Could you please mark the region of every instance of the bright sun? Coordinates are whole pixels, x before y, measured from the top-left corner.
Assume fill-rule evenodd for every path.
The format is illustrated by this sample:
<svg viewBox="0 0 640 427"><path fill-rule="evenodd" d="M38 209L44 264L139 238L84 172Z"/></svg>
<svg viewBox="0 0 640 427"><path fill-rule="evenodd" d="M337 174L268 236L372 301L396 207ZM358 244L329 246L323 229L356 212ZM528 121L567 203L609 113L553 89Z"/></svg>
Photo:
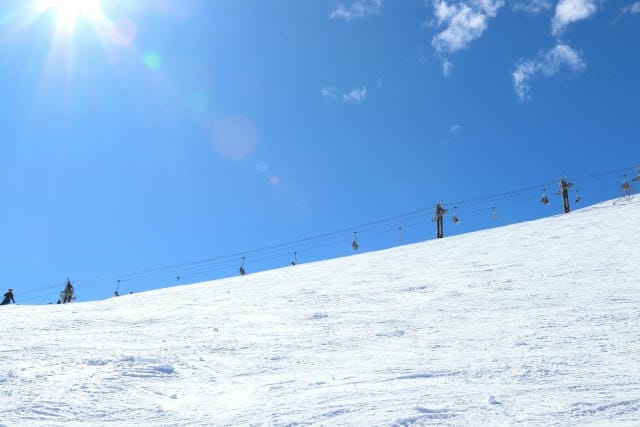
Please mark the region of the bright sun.
<svg viewBox="0 0 640 427"><path fill-rule="evenodd" d="M73 32L76 25L79 20L84 20L89 21L94 24L103 17L103 11L99 0L38 0L36 8L37 13L47 13L52 12L55 17L57 27L66 32Z"/></svg>

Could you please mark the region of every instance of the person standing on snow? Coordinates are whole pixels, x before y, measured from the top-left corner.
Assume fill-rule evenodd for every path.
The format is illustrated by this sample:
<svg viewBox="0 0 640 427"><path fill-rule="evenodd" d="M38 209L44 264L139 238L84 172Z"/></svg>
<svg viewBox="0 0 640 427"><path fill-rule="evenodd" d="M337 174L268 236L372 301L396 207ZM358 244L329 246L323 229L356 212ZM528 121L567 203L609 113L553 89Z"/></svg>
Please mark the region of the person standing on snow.
<svg viewBox="0 0 640 427"><path fill-rule="evenodd" d="M13 302L15 305L15 302L12 288L9 288L7 292L4 294L4 298L0 305L6 305L11 303L9 302Z"/></svg>

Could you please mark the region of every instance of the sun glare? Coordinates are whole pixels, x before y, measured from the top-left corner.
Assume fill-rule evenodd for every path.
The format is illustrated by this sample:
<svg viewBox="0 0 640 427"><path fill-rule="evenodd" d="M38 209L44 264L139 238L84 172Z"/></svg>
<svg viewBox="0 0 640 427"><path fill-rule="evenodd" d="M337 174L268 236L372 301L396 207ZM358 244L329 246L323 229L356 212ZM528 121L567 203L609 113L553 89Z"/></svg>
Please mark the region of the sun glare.
<svg viewBox="0 0 640 427"><path fill-rule="evenodd" d="M55 18L56 26L63 31L68 33L73 31L78 21L82 20L94 23L100 19L103 15L100 0L39 0L37 4L37 12L42 13L52 13Z"/></svg>

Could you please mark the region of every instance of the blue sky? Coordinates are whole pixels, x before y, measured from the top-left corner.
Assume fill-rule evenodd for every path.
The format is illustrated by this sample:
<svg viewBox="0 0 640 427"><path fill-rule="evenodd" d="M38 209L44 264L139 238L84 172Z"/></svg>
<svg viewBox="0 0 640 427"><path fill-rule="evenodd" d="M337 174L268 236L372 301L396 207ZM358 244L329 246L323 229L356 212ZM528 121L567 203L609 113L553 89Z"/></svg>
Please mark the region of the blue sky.
<svg viewBox="0 0 640 427"><path fill-rule="evenodd" d="M353 231L359 231L360 252L434 238L431 207L440 200L462 219L455 227L447 216L444 235L449 236L560 213L556 181L566 173L585 205L619 196L623 173L632 178L640 161L640 47L640 2L576 0L368 1L140 0L0 0L0 255L3 286L15 288L17 300L36 304L54 301L68 276L76 283L79 301L110 297L119 278L122 293L184 283L235 275L243 255L249 272L290 264L295 251L300 262L352 254ZM545 187L552 203L543 207L538 201Z"/></svg>

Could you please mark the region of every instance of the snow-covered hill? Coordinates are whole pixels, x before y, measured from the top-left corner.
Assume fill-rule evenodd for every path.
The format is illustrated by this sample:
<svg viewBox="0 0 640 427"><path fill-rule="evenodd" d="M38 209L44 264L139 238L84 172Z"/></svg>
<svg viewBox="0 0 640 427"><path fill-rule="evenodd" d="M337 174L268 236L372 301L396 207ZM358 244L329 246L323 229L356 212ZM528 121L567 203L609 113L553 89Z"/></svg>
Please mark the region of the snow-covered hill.
<svg viewBox="0 0 640 427"><path fill-rule="evenodd" d="M63 305L0 307L0 424L11 425L282 425L508 425L640 424L640 202L605 203L563 215L506 227L350 257L280 269L223 280L123 296L104 301Z"/></svg>

